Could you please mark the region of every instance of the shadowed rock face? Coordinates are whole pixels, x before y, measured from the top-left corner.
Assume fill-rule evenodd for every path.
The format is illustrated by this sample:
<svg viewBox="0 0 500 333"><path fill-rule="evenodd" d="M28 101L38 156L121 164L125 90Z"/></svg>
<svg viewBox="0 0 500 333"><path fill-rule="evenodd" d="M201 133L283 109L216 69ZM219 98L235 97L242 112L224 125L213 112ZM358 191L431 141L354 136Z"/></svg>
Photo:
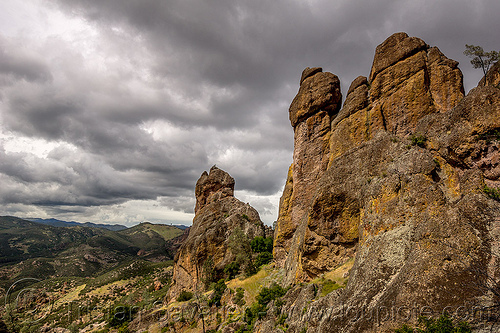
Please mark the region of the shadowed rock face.
<svg viewBox="0 0 500 333"><path fill-rule="evenodd" d="M347 286L310 305L310 291L296 286L285 298L285 307L291 331L299 331L308 323L309 332L342 332L385 331L404 321L401 317L385 316L381 318L368 317L381 308L390 309L428 306L438 312L451 305L454 309L463 304L488 305L500 301L487 292L488 279L500 276L497 247L500 241L500 203L484 194L484 186L500 187L500 139L495 131L500 129L500 89L495 85L497 65L490 70L488 84L471 90L467 96L463 96L462 75L455 61L448 59L436 48L402 32L390 37L377 48L370 78L359 77L351 84L343 108L337 113L333 111L296 112L308 116L291 117L295 132L294 158L280 203L280 211L275 234L275 256L278 265L286 270L288 284L308 281L340 265L353 256L355 260ZM329 91L330 84L305 91L302 86L319 73L303 80L299 95L310 91ZM367 313L356 321L344 312L346 308ZM317 125L307 127L309 135L296 135L301 123ZM331 118L330 129L314 118L320 115ZM295 110L296 100L309 100L304 97L296 97L290 110ZM420 135L422 140L412 142L410 135ZM312 174L307 172L311 160L315 161ZM307 105L325 105L321 102L308 101ZM471 288L471 280L479 288Z"/></svg>
<svg viewBox="0 0 500 333"><path fill-rule="evenodd" d="M182 244L176 255L173 276L173 284L169 292L170 299L176 298L182 290L193 291L203 289L204 263L209 257L212 261L216 271L220 271L233 260L235 255L228 250L228 239L236 228L240 229L251 239L258 236L265 237L265 228L256 210L248 204L243 203L234 197L234 179L226 172L214 166L209 173L203 172L196 185L196 214L186 240Z"/></svg>

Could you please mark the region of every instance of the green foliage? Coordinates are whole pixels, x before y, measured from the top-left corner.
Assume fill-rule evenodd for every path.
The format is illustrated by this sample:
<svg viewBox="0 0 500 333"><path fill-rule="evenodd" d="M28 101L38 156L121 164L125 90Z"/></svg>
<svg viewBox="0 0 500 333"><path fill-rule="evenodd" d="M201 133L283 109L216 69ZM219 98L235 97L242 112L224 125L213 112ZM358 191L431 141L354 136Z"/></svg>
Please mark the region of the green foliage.
<svg viewBox="0 0 500 333"><path fill-rule="evenodd" d="M288 290L275 283L274 283L268 288L266 287L262 288L262 289L256 297L256 299L258 303L265 306L266 305L270 302L279 298L285 295L287 291Z"/></svg>
<svg viewBox="0 0 500 333"><path fill-rule="evenodd" d="M394 331L396 333L411 333L415 332L424 333L468 333L472 332L472 331L468 323L463 321L458 323L455 325L452 320L447 314L443 314L437 319L422 317L419 318L419 327L415 328L415 329L410 326L406 324L399 328Z"/></svg>
<svg viewBox="0 0 500 333"><path fill-rule="evenodd" d="M396 333L413 333L414 331L414 329L409 326L405 324L403 326L399 328L394 331Z"/></svg>
<svg viewBox="0 0 500 333"><path fill-rule="evenodd" d="M210 306L214 305L219 306L221 305L221 299L223 294L227 287L224 280L220 279L214 286L214 292L208 302L209 307Z"/></svg>
<svg viewBox="0 0 500 333"><path fill-rule="evenodd" d="M271 252L272 254L273 248L273 238L269 237L270 238L266 238L258 236L253 239L250 244L253 252L256 253L267 252Z"/></svg>
<svg viewBox="0 0 500 333"><path fill-rule="evenodd" d="M245 313L245 321L249 324L253 326L256 320L261 319L267 314L267 310L266 306L256 302L257 303L253 303L250 307L246 308Z"/></svg>
<svg viewBox="0 0 500 333"><path fill-rule="evenodd" d="M491 65L500 59L500 53L496 51L485 52L482 47L473 45L466 44L466 49L464 52L465 55L472 58L471 63L473 66L473 68L482 68L484 75L486 75Z"/></svg>
<svg viewBox="0 0 500 333"><path fill-rule="evenodd" d="M242 218L248 221L250 221L250 219L248 215L244 214L242 214Z"/></svg>
<svg viewBox="0 0 500 333"><path fill-rule="evenodd" d="M127 305L118 305L120 306L115 306L111 314L110 318L108 322L109 326L116 328L126 326L128 322L132 321L132 320L134 316L137 312L137 307L131 307Z"/></svg>
<svg viewBox="0 0 500 333"><path fill-rule="evenodd" d="M489 187L486 184L483 189L483 192L489 197L497 201L500 201L500 189Z"/></svg>
<svg viewBox="0 0 500 333"><path fill-rule="evenodd" d="M325 296L333 291L338 289L342 287L334 281L330 280L332 279L327 279L323 284L323 285L320 296L322 297Z"/></svg>
<svg viewBox="0 0 500 333"><path fill-rule="evenodd" d="M285 313L283 314L281 314L278 318L276 323L277 325L281 325L281 326L285 325L285 322L288 317L289 316Z"/></svg>
<svg viewBox="0 0 500 333"><path fill-rule="evenodd" d="M155 267L149 263L148 262L138 261L134 261L129 265L119 270L118 277L117 275L117 280L127 280L136 276L142 276L153 273L155 269Z"/></svg>
<svg viewBox="0 0 500 333"><path fill-rule="evenodd" d="M258 272L257 271L256 268L252 260L249 258L248 262L245 264L244 269L244 273L246 277L249 277L253 275Z"/></svg>
<svg viewBox="0 0 500 333"><path fill-rule="evenodd" d="M422 148L425 148L425 144L427 140L427 139L424 135L420 134L414 134L410 136L411 147L412 146L418 146Z"/></svg>
<svg viewBox="0 0 500 333"><path fill-rule="evenodd" d="M244 326L246 325L240 327L237 331L234 332L236 333L252 333L253 331L253 325L249 324L248 325Z"/></svg>
<svg viewBox="0 0 500 333"><path fill-rule="evenodd" d="M258 254L255 260L255 267L257 267L257 268L263 265L268 264L271 260L272 262L273 256L272 254L273 253L265 251L267 252L262 252Z"/></svg>
<svg viewBox="0 0 500 333"><path fill-rule="evenodd" d="M210 285L210 284L217 281L217 273L212 258L208 258L204 261L203 266L203 275L202 279L207 290Z"/></svg>
<svg viewBox="0 0 500 333"><path fill-rule="evenodd" d="M238 262L234 261L224 267L224 272L227 277L228 280L234 279L239 273L240 271L240 265Z"/></svg>
<svg viewBox="0 0 500 333"><path fill-rule="evenodd" d="M118 333L130 333L130 331L128 327L128 324L126 323L124 324L120 327L119 328L117 332Z"/></svg>
<svg viewBox="0 0 500 333"><path fill-rule="evenodd" d="M241 306L242 306L245 304L244 295L245 290L243 288L239 287L236 290L235 296L233 298L233 302L238 305Z"/></svg>
<svg viewBox="0 0 500 333"><path fill-rule="evenodd" d="M235 262L239 264L240 268L244 271L245 275L249 276L255 273L256 271L250 255L252 252L250 244L250 241L245 233L239 228L235 228L233 232L229 238L228 243L229 250L235 255Z"/></svg>
<svg viewBox="0 0 500 333"><path fill-rule="evenodd" d="M0 321L0 333L7 333L9 332L8 329L7 325L1 320Z"/></svg>
<svg viewBox="0 0 500 333"><path fill-rule="evenodd" d="M186 291L182 290L180 294L176 300L179 302L183 302L191 300L193 296L193 293L191 292Z"/></svg>

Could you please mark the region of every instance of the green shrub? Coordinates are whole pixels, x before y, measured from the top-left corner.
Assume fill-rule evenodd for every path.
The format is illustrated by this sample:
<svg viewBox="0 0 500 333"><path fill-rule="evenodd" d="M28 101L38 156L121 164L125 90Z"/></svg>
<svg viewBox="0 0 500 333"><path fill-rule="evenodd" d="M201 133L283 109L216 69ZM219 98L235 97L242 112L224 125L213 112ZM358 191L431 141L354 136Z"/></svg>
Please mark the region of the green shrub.
<svg viewBox="0 0 500 333"><path fill-rule="evenodd" d="M483 192L489 197L497 201L500 201L500 189L492 188L485 185L483 189Z"/></svg>
<svg viewBox="0 0 500 333"><path fill-rule="evenodd" d="M275 300L285 295L287 291L288 290L275 283L274 283L268 288L264 287L259 293L256 297L256 299L258 303L265 306L266 305L273 300Z"/></svg>
<svg viewBox="0 0 500 333"><path fill-rule="evenodd" d="M176 300L179 302L183 302L191 300L193 296L193 293L191 292L186 291L182 290L180 294Z"/></svg>
<svg viewBox="0 0 500 333"><path fill-rule="evenodd" d="M273 257L272 253L265 251L267 252L263 252L259 253L255 260L255 267L257 267L257 268L263 265L268 264L271 260L272 262Z"/></svg>
<svg viewBox="0 0 500 333"><path fill-rule="evenodd" d="M418 146L424 148L425 148L425 144L427 140L427 138L421 134L414 134L410 136L411 147L412 146Z"/></svg>
<svg viewBox="0 0 500 333"><path fill-rule="evenodd" d="M452 320L447 314L443 314L437 319L422 317L420 317L418 321L419 326L415 329L410 326L406 324L399 328L394 331L396 333L411 333L415 332L424 333L468 333L472 332L472 331L468 323L463 321L458 323L455 325Z"/></svg>
<svg viewBox="0 0 500 333"><path fill-rule="evenodd" d="M216 282L217 280L217 273L212 258L208 258L204 261L203 266L203 275L202 279L204 283L206 289L209 289L208 288L212 282Z"/></svg>
<svg viewBox="0 0 500 333"><path fill-rule="evenodd" d="M239 287L236 289L236 293L234 297L233 298L233 302L238 305L241 306L242 306L245 304L244 295L245 290L243 288Z"/></svg>
<svg viewBox="0 0 500 333"><path fill-rule="evenodd" d="M285 322L288 317L289 316L285 313L283 314L281 314L278 318L276 323L277 325L281 325L281 326L285 325Z"/></svg>
<svg viewBox="0 0 500 333"><path fill-rule="evenodd" d="M228 242L228 247L231 252L235 255L235 262L239 264L241 270L242 268L245 275L250 276L256 272L251 256L248 255L252 252L250 242L247 235L239 228L235 228L233 232L230 236Z"/></svg>
<svg viewBox="0 0 500 333"><path fill-rule="evenodd" d="M323 284L323 285L320 296L322 297L325 296L333 291L338 289L342 287L334 281L327 279Z"/></svg>
<svg viewBox="0 0 500 333"><path fill-rule="evenodd" d="M114 308L112 312L108 322L109 326L116 328L118 327L123 328L127 326L128 322L132 321L133 317L137 312L137 307L131 307L127 305L119 305Z"/></svg>
<svg viewBox="0 0 500 333"><path fill-rule="evenodd" d="M395 333L412 333L414 332L413 328L405 324L402 327L395 330Z"/></svg>
<svg viewBox="0 0 500 333"><path fill-rule="evenodd" d="M234 261L224 267L224 272L227 277L228 280L234 279L239 273L240 271L240 265L238 262Z"/></svg>
<svg viewBox="0 0 500 333"><path fill-rule="evenodd" d="M128 327L128 324L124 324L118 329L117 333L130 333L130 331Z"/></svg>
<svg viewBox="0 0 500 333"><path fill-rule="evenodd" d="M267 252L271 252L272 254L273 248L273 239L272 237L266 238L258 236L253 239L250 244L253 252L256 253Z"/></svg>
<svg viewBox="0 0 500 333"><path fill-rule="evenodd" d="M263 305L259 303L255 302L257 303L253 303L250 307L246 308L245 313L245 321L249 324L253 326L256 320L261 319L267 314L267 308Z"/></svg>
<svg viewBox="0 0 500 333"><path fill-rule="evenodd" d="M208 302L209 307L210 306L214 305L219 306L221 305L221 299L223 294L227 287L226 286L225 281L221 278L214 286L214 292Z"/></svg>

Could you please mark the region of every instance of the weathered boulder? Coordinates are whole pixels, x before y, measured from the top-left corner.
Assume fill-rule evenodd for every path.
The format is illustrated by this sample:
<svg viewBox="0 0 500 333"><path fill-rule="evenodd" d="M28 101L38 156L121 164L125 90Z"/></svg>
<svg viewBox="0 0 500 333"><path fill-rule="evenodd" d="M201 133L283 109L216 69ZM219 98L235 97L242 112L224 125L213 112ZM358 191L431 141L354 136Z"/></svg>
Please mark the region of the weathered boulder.
<svg viewBox="0 0 500 333"><path fill-rule="evenodd" d="M297 124L304 121L317 113L324 112L331 116L337 113L340 107L341 99L340 86L340 82L337 76L331 73L323 72L321 68L306 68L302 76L300 88L298 93L292 102L289 111L289 115L292 127L296 128Z"/></svg>
<svg viewBox="0 0 500 333"><path fill-rule="evenodd" d="M210 169L210 173L204 172L196 184L196 214L186 240L182 244L176 254L173 275L173 284L169 291L169 299L175 299L182 290L195 291L203 289L203 280L206 266L204 266L205 261L210 258L215 272L221 272L226 265L233 261L235 254L228 250L228 241L232 233L238 228L244 232L250 239L259 236L265 237L265 228L256 210L248 204L243 203L233 196L234 186L234 179L226 172L214 166Z"/></svg>

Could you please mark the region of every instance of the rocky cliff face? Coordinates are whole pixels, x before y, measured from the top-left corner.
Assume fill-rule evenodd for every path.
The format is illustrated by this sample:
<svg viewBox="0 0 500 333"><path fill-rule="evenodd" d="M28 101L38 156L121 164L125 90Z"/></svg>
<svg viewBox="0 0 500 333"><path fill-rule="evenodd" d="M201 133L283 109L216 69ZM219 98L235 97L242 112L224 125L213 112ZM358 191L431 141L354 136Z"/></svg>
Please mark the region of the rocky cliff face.
<svg viewBox="0 0 500 333"><path fill-rule="evenodd" d="M234 179L226 172L214 166L210 169L210 173L204 172L197 182L195 190L196 198L195 216L187 238L182 244L176 255L173 276L173 284L169 292L169 298L174 299L182 290L191 291L203 289L204 265L205 261L210 258L216 271L222 271L225 266L233 260L235 255L228 250L228 241L232 233L239 227L250 239L259 236L265 237L265 228L256 210L248 204L243 203L234 197Z"/></svg>
<svg viewBox="0 0 500 333"><path fill-rule="evenodd" d="M447 58L435 47L430 47L420 39L398 32L378 46L369 78L359 77L351 84L343 106L339 111L340 91L337 77L317 69L306 69L302 76L300 89L290 108L290 119L295 132L294 158L280 204L280 211L275 234L275 255L277 264L285 270L288 284L309 281L355 257L346 287L310 304L317 297L307 288L295 287L284 300L291 331L298 332L308 323L308 332L343 332L384 331L403 321L404 313L394 310L427 307L439 313L448 306L451 313L459 306L488 306L499 302L489 283L497 282L500 272L497 246L500 240L500 213L499 192L490 189L500 186L500 90L498 86L498 65L493 67L484 83L464 97L462 78L457 62ZM260 328L267 332L267 323L263 321Z"/></svg>

